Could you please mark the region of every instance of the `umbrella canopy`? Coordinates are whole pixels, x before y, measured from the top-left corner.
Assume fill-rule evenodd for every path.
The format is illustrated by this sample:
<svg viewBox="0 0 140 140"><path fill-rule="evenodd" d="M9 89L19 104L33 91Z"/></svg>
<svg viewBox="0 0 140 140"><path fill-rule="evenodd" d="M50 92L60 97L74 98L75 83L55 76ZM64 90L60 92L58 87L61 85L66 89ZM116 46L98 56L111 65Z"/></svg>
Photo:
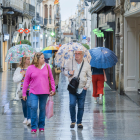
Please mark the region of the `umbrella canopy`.
<svg viewBox="0 0 140 140"><path fill-rule="evenodd" d="M49 46L45 48L40 51L44 54L44 58L47 59L53 56L53 53L59 50L60 47L58 46Z"/></svg>
<svg viewBox="0 0 140 140"><path fill-rule="evenodd" d="M41 52L48 50L59 50L60 47L58 46L49 46L41 50Z"/></svg>
<svg viewBox="0 0 140 140"><path fill-rule="evenodd" d="M84 53L84 59L88 61L90 64L91 57L89 52L82 44L78 43L71 42L73 43L68 43L61 46L61 47L58 51L55 57L55 65L59 66L60 67L65 67L66 62L71 59L75 56L74 53L74 51L83 51Z"/></svg>
<svg viewBox="0 0 140 140"><path fill-rule="evenodd" d="M32 59L34 55L36 52L36 50L32 47L26 44L19 44L21 45L17 45L10 48L7 53L6 57L5 62L14 63L19 63L20 62L22 57L30 57Z"/></svg>
<svg viewBox="0 0 140 140"><path fill-rule="evenodd" d="M90 65L93 67L107 69L105 68L109 68L115 65L116 65L116 64L118 61L118 59L114 52L107 48L103 47L98 47L94 48L90 50L89 51L91 55L92 59L91 57Z"/></svg>

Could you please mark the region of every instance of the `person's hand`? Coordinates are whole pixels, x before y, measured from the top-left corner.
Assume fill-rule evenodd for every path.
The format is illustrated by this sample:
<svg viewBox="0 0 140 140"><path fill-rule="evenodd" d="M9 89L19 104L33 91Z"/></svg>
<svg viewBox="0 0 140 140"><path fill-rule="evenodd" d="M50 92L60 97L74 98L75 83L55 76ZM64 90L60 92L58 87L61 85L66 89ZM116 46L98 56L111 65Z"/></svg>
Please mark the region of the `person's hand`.
<svg viewBox="0 0 140 140"><path fill-rule="evenodd" d="M69 71L70 76L71 75L74 75L74 69L73 71Z"/></svg>
<svg viewBox="0 0 140 140"><path fill-rule="evenodd" d="M54 96L55 94L55 92L51 91L50 94L50 96Z"/></svg>
<svg viewBox="0 0 140 140"><path fill-rule="evenodd" d="M22 96L22 98L25 102L27 100L27 96Z"/></svg>
<svg viewBox="0 0 140 140"><path fill-rule="evenodd" d="M26 73L26 71L22 71L21 74L24 76Z"/></svg>
<svg viewBox="0 0 140 140"><path fill-rule="evenodd" d="M87 90L87 88L85 87L82 89Z"/></svg>

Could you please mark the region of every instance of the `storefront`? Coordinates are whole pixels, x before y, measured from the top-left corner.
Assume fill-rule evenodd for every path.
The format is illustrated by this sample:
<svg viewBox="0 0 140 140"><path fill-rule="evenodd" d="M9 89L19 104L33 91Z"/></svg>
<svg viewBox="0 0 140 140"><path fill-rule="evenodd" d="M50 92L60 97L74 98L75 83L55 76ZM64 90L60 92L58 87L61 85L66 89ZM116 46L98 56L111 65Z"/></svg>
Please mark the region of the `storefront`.
<svg viewBox="0 0 140 140"><path fill-rule="evenodd" d="M124 15L124 90L127 91L136 91L140 89L140 1L136 3L137 2L131 2L127 0L125 0L124 7L125 12Z"/></svg>
<svg viewBox="0 0 140 140"><path fill-rule="evenodd" d="M114 1L110 2L107 0L98 0L100 1L96 1L92 6L91 13L97 13L97 29L96 27L93 31L95 35L96 33L97 40L96 38L97 44L96 42L97 46L95 47L104 47L108 48L114 52L115 52L115 15L113 10L115 5L115 3ZM114 89L116 88L115 79L115 66L111 68L109 68L106 70L107 76L108 81L107 82L110 87Z"/></svg>

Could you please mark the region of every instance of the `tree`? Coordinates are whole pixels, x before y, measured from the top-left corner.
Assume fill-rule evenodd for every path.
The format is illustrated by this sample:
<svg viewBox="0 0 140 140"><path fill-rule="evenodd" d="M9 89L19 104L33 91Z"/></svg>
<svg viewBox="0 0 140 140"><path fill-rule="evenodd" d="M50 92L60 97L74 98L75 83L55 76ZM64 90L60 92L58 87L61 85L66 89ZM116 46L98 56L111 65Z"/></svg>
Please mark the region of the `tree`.
<svg viewBox="0 0 140 140"><path fill-rule="evenodd" d="M90 49L89 45L85 44L81 44L86 48L87 48L88 51Z"/></svg>
<svg viewBox="0 0 140 140"><path fill-rule="evenodd" d="M27 40L21 40L21 44L27 44L31 46L31 42ZM20 41L17 43L20 44Z"/></svg>

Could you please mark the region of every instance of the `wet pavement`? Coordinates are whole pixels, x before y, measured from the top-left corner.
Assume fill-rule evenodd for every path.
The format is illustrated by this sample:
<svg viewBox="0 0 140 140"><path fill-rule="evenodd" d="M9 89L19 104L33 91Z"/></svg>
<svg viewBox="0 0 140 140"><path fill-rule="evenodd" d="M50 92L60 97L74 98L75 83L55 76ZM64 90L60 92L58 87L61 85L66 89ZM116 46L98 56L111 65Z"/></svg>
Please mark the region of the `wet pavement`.
<svg viewBox="0 0 140 140"><path fill-rule="evenodd" d="M0 73L0 96L1 94L0 103L0 140L140 140L140 109L138 105L133 102L126 96L119 95L114 91L106 87L105 90L105 95L103 99L103 105L94 104L94 101L92 97L92 87L88 90L85 103L85 110L83 118L83 122L84 128L80 131L76 126L74 129L70 129L70 125L69 106L69 95L67 91L67 81L66 77L62 74L61 75L58 92L54 98L54 115L50 120L46 119L45 133L30 134L31 128L26 126L22 124L23 120L22 110L20 101L14 101L15 94L16 88L16 84L12 80L13 72L9 71L7 72Z"/></svg>

